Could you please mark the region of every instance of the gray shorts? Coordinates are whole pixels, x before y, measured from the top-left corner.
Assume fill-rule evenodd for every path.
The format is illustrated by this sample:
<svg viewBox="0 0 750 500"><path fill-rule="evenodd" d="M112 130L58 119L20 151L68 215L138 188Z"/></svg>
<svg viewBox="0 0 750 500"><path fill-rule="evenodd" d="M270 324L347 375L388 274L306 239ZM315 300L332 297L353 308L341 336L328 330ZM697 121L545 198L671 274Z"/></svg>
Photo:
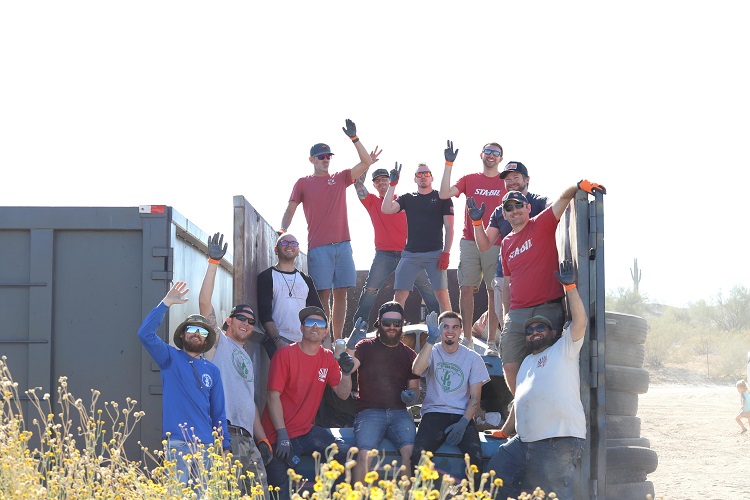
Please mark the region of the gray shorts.
<svg viewBox="0 0 750 500"><path fill-rule="evenodd" d="M433 290L445 290L448 288L447 275L447 271L441 271L437 269L438 260L443 250L427 252L413 253L404 250L395 272L395 277L394 290L405 290L412 291L416 277L419 271L423 269L425 270Z"/></svg>
<svg viewBox="0 0 750 500"><path fill-rule="evenodd" d="M533 316L540 315L549 319L558 336L562 331L564 316L562 305L562 300L545 303L534 307L512 309L506 314L500 343L500 354L503 363L521 363L529 353L526 346L526 337L524 329L525 322Z"/></svg>

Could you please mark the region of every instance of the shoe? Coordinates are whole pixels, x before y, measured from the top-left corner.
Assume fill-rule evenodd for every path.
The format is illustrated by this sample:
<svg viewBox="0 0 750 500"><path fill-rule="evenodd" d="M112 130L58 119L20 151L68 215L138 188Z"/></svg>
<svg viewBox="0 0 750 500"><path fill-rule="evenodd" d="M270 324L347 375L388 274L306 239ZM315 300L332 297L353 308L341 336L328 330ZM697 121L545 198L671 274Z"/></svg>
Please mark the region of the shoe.
<svg viewBox="0 0 750 500"><path fill-rule="evenodd" d="M499 357L499 355L497 347L494 343L489 343L485 353L486 356L497 357Z"/></svg>
<svg viewBox="0 0 750 500"><path fill-rule="evenodd" d="M460 344L468 348L474 350L473 337L464 335L459 341Z"/></svg>

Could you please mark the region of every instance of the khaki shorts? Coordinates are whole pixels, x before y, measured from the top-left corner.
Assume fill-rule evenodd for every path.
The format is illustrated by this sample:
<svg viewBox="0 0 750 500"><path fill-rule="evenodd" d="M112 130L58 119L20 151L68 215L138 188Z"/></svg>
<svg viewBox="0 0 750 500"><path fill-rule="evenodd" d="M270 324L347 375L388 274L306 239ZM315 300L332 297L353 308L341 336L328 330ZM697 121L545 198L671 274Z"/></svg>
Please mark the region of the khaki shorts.
<svg viewBox="0 0 750 500"><path fill-rule="evenodd" d="M500 344L500 354L503 363L521 363L529 353L527 349L524 327L525 322L533 316L540 315L548 318L559 336L564 323L564 317L562 301L558 302L551 302L527 308L511 309L505 318Z"/></svg>
<svg viewBox="0 0 750 500"><path fill-rule="evenodd" d="M460 242L460 257L457 275L459 286L472 286L476 289L478 289L483 278L489 290L492 286L492 281L495 275L498 262L498 256L500 252L500 246L494 245L484 252L480 252L475 241L461 239Z"/></svg>

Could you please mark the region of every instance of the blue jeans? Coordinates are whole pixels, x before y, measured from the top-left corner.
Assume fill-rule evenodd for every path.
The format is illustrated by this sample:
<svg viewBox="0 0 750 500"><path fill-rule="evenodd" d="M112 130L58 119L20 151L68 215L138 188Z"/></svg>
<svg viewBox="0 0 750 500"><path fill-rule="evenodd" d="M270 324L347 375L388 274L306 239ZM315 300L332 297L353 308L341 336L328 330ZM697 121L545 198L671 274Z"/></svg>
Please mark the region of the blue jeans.
<svg viewBox="0 0 750 500"><path fill-rule="evenodd" d="M176 468L179 481L186 485L191 477L194 483L194 488L199 489L201 486L199 482L200 474L197 464L193 463L188 468L188 464L184 461L183 456L197 452L198 443L193 443L178 439L169 438L165 450L166 459L172 461L176 461ZM204 449L203 454L204 469L208 471L211 467L211 463L208 451Z"/></svg>
<svg viewBox="0 0 750 500"><path fill-rule="evenodd" d="M413 418L407 409L367 409L359 412L355 415L354 429L355 441L358 448L362 450L379 449L383 437L387 437L398 451L405 446L414 444L416 429Z"/></svg>
<svg viewBox="0 0 750 500"><path fill-rule="evenodd" d="M290 438L291 446L294 453L299 457L303 455L311 455L314 450L324 454L326 448L333 443L336 442L338 446L338 452L335 457L341 464L345 463L347 454L350 447L346 442L339 438L334 437L329 429L313 425L308 433L294 438ZM280 500L290 500L288 469L292 467L275 456L272 460L266 467L269 485L280 487L279 496ZM276 448L276 443L273 443L274 449Z"/></svg>
<svg viewBox="0 0 750 500"><path fill-rule="evenodd" d="M369 318L380 288L389 277L394 274L401 257L401 252L376 250L375 256L370 269L363 289L359 299L358 307L353 317L354 320L361 317L369 324ZM414 285L420 293L429 312L440 312L439 305L425 271L421 270L417 275Z"/></svg>
<svg viewBox="0 0 750 500"><path fill-rule="evenodd" d="M546 493L555 492L558 498L562 500L573 499L576 471L582 457L585 440L580 438L568 437L551 438L533 442L525 443L516 435L500 447L488 464L489 470L494 470L504 483L503 487L498 493L497 498L518 498L522 485L532 490L539 485Z"/></svg>

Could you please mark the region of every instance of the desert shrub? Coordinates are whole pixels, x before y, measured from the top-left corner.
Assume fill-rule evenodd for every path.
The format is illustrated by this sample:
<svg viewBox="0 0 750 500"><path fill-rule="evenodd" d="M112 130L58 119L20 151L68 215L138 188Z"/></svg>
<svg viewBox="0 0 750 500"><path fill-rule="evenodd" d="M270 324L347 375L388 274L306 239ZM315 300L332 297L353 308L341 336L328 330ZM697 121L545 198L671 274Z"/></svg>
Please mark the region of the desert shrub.
<svg viewBox="0 0 750 500"><path fill-rule="evenodd" d="M659 317L654 317L649 319L649 332L646 338L645 347L645 362L652 367L658 368L662 366L667 359L673 359L678 356L680 343L684 339L692 334L693 327L689 324L681 320L674 311L668 310L665 314Z"/></svg>
<svg viewBox="0 0 750 500"><path fill-rule="evenodd" d="M735 332L718 336L715 343L716 361L714 365L712 376L733 382L739 379L744 379L746 375L747 354L750 347L750 332L746 331L742 332Z"/></svg>

